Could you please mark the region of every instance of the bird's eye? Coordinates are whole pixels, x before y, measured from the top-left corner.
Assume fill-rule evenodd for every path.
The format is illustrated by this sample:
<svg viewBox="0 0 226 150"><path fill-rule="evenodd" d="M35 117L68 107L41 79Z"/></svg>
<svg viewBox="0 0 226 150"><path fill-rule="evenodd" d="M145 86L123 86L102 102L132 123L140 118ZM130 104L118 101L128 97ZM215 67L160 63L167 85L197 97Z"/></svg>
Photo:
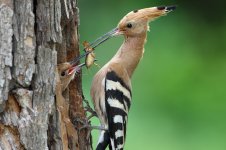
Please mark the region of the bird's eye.
<svg viewBox="0 0 226 150"><path fill-rule="evenodd" d="M132 24L130 23L128 23L127 26L127 28L132 28Z"/></svg>
<svg viewBox="0 0 226 150"><path fill-rule="evenodd" d="M66 72L64 70L61 74L61 76L65 76L66 74Z"/></svg>

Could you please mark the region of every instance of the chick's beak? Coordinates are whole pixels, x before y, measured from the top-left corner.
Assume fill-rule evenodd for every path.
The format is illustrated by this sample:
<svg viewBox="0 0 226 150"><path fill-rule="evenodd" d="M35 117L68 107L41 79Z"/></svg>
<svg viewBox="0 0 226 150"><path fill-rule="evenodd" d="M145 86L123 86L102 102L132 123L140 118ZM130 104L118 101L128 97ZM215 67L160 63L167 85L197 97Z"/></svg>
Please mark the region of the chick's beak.
<svg viewBox="0 0 226 150"><path fill-rule="evenodd" d="M68 75L75 74L73 73L78 73L81 69L84 65L85 67L85 63L83 63L79 65L75 65L69 68L68 71Z"/></svg>
<svg viewBox="0 0 226 150"><path fill-rule="evenodd" d="M75 73L75 74L79 72L82 68L83 67L87 65L84 63L78 65L75 63L70 65L72 66L71 67L67 69L67 74L70 75ZM95 62L98 60L96 59L93 61Z"/></svg>

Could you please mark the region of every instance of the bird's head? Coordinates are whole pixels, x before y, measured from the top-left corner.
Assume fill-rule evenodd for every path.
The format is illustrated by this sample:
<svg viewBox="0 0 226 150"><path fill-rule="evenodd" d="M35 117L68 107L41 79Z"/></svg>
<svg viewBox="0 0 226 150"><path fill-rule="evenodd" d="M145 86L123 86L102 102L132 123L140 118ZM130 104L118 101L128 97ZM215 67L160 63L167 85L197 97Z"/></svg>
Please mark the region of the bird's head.
<svg viewBox="0 0 226 150"><path fill-rule="evenodd" d="M58 64L57 67L61 82L61 88L63 92L67 87L71 80L74 78L75 74L79 72L84 65L85 67L85 64L84 63L79 65L77 65L73 63L69 62L65 62L65 63Z"/></svg>
<svg viewBox="0 0 226 150"><path fill-rule="evenodd" d="M161 16L165 15L169 12L175 9L175 6L170 6L168 7L162 6L160 7L155 7L147 8L136 10L130 12L124 17L122 19L119 23L115 32L114 35L120 35L122 34L126 36L137 36L142 35L148 31L149 29L149 22Z"/></svg>
<svg viewBox="0 0 226 150"><path fill-rule="evenodd" d="M142 36L143 35L149 30L149 22L161 16L163 16L172 11L177 7L175 6L162 6L158 7L154 7L141 9L130 12L125 16L123 17L117 26L117 27L98 38L93 42L88 45L94 49L99 45L106 41L112 37L120 35L124 35L126 37ZM71 70L66 68L66 70L70 72L68 73L63 70L61 70L61 77L64 81L64 79L69 77L74 74L72 73L74 68ZM80 56L74 59L71 63L76 63L82 58L86 56L91 52L87 50L87 52ZM69 68L71 64L65 64L65 66L69 66ZM62 76L62 75L66 75L67 76ZM86 49L85 47L84 50ZM72 78L74 77L73 75Z"/></svg>
<svg viewBox="0 0 226 150"><path fill-rule="evenodd" d="M139 36L145 34L149 29L149 22L152 21L157 18L165 15L169 12L173 11L176 7L177 6L162 6L158 7L154 7L141 9L130 12L125 16L122 18L117 27L105 34L97 39L92 43L89 45L95 48L112 37L120 35L124 35L126 37ZM83 57L86 55L82 56Z"/></svg>
<svg viewBox="0 0 226 150"><path fill-rule="evenodd" d="M124 34L122 35L129 36L137 36L142 35L148 31L149 29L149 22L161 16L165 15L176 8L175 6L171 6L165 7L166 6L162 6L160 7L154 7L141 9L132 11L122 18L117 27L115 30L115 33L111 34L114 36Z"/></svg>

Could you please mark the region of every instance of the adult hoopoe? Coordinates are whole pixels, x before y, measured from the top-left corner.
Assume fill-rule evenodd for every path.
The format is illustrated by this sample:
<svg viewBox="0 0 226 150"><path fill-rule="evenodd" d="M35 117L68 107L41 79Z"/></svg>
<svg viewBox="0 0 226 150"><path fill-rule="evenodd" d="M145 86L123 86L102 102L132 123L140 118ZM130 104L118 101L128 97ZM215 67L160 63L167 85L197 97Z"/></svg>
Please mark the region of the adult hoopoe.
<svg viewBox="0 0 226 150"><path fill-rule="evenodd" d="M128 114L131 104L131 99L132 95L131 90L131 79L132 75L144 53L144 45L146 41L147 33L149 27L148 23L153 20L168 13L169 12L175 9L175 6L171 6L167 7L162 6L160 7L154 7L137 10L132 11L122 18L117 27L100 38L101 42L105 41L111 37L119 35L124 35L125 40L115 55L107 64L102 67L94 77L91 90L91 94L96 112L100 120L101 124L106 130L102 130L98 141L97 150L104 150L109 144L109 148L115 150L122 150L125 144L127 124L128 120Z"/></svg>

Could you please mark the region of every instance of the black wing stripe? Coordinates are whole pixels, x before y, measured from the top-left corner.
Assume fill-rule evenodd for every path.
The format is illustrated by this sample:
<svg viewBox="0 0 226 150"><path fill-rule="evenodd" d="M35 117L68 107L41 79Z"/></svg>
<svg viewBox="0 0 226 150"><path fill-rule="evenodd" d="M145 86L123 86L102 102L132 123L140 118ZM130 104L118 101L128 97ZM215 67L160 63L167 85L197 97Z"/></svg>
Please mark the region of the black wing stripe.
<svg viewBox="0 0 226 150"><path fill-rule="evenodd" d="M106 146L107 148L109 141L110 143L110 138L108 132L109 131L102 131L103 133L101 135L103 139L103 141L99 142L97 146L96 150L102 150L106 149Z"/></svg>
<svg viewBox="0 0 226 150"><path fill-rule="evenodd" d="M119 137L117 138L118 144L123 144L123 139L124 141L123 137Z"/></svg>
<svg viewBox="0 0 226 150"><path fill-rule="evenodd" d="M109 72L108 72L106 77L108 80L112 80L113 81L118 82L124 87L128 90L132 98L132 96L131 90L128 86L128 84L127 86L119 76L118 78L118 75L113 71Z"/></svg>
<svg viewBox="0 0 226 150"><path fill-rule="evenodd" d="M122 91L116 90L108 90L106 91L106 95L107 97L105 98L111 98L116 99L121 103L123 104L125 108L127 107L129 109L131 104L130 99L121 92ZM127 106L125 106L126 104Z"/></svg>

